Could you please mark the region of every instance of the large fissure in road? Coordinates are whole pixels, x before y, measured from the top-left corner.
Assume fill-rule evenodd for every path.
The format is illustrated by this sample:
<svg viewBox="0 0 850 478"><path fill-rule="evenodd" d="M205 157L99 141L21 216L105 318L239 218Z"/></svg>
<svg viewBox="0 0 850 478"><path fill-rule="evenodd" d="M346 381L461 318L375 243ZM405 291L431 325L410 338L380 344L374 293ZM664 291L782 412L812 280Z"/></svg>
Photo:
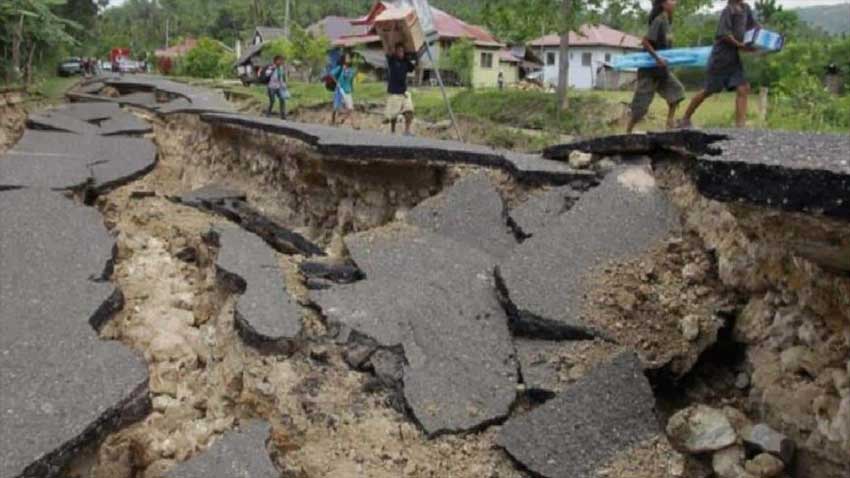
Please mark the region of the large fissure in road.
<svg viewBox="0 0 850 478"><path fill-rule="evenodd" d="M68 95L77 103L29 117L30 129L0 161L0 199L17 231L42 223L32 214L10 215L4 201L57 201L52 190L71 188L74 207L99 216L104 228L86 268L121 295L122 305L98 322L99 348L111 343L147 366L145 413L91 434L72 427L13 458L24 466L61 447L48 468L10 469L11 476L149 477L207 475L226 466L249 476L646 477L753 477L781 471L790 476L845 477L849 465L850 285L847 168L834 153L848 147L846 137L799 137L756 132L745 142L734 132L690 132L606 138L552 148L537 156L447 142L402 138L237 115L218 93L141 75L84 84ZM53 362L40 363L3 342L4 349L39 373L51 373ZM43 402L67 414L60 390L42 389ZM805 185L822 179L833 185L833 195L812 194ZM793 163L814 147L824 156L814 164ZM14 252L5 243L26 241L3 233L4 261ZM87 320L96 313L83 305L68 310ZM99 288L89 302L115 303ZM89 412L125 392L118 386ZM84 386L93 379L82 373L68 379ZM28 168L34 165L57 174L33 175ZM21 309L36 322L45 321L34 309ZM114 377L116 364L109 363L100 374ZM762 144L760 161L747 147ZM33 425L42 436L52 425ZM54 276L69 275L60 262ZM11 196L21 189L37 196Z"/></svg>

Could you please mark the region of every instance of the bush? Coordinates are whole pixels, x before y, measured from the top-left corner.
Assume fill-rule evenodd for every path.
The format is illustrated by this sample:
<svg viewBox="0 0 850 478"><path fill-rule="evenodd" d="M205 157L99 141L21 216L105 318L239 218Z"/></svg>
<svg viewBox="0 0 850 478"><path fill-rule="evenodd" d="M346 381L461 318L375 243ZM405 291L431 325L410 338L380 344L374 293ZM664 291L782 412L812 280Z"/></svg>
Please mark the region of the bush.
<svg viewBox="0 0 850 478"><path fill-rule="evenodd" d="M466 39L456 41L445 53L444 51L439 60L439 69L453 71L462 85L471 86L474 63L474 47L473 43Z"/></svg>
<svg viewBox="0 0 850 478"><path fill-rule="evenodd" d="M162 74L166 75L170 75L174 67L173 60L169 57L162 57L158 59L157 65L158 71Z"/></svg>
<svg viewBox="0 0 850 478"><path fill-rule="evenodd" d="M789 72L777 83L772 96L772 109L768 121L771 128L816 131L841 131L846 132L850 127L850 96L836 97L829 93L824 87L820 78L808 72L802 64L795 69Z"/></svg>
<svg viewBox="0 0 850 478"><path fill-rule="evenodd" d="M198 42L197 46L188 52L182 62L181 73L190 76L202 78L219 78L233 75L233 64L235 60L234 56L226 51L226 49L218 42L207 37L203 37Z"/></svg>

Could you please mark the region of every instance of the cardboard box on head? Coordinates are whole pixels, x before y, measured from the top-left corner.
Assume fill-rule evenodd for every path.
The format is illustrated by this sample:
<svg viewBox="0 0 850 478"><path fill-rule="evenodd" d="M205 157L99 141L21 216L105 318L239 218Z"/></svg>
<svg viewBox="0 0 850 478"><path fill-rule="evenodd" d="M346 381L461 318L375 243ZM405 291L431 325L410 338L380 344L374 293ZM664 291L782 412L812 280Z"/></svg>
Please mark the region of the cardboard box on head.
<svg viewBox="0 0 850 478"><path fill-rule="evenodd" d="M425 42L425 35L415 11L411 8L406 7L402 8L391 8L386 10L375 18L375 28L382 41L386 53L390 54L394 53L396 45L403 44L406 52L417 52L421 49Z"/></svg>

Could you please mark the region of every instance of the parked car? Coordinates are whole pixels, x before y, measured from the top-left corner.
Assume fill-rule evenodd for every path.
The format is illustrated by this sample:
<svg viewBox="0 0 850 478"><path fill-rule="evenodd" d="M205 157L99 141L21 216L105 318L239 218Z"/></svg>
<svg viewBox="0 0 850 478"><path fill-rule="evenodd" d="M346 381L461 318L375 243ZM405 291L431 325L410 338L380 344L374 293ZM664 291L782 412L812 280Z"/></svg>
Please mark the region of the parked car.
<svg viewBox="0 0 850 478"><path fill-rule="evenodd" d="M58 64L57 73L60 76L65 76L78 75L82 73L82 63L80 58L76 57L71 57L73 58L68 58Z"/></svg>
<svg viewBox="0 0 850 478"><path fill-rule="evenodd" d="M135 61L131 60L121 59L119 63L120 72L125 73L138 73L143 72L143 67L142 62Z"/></svg>

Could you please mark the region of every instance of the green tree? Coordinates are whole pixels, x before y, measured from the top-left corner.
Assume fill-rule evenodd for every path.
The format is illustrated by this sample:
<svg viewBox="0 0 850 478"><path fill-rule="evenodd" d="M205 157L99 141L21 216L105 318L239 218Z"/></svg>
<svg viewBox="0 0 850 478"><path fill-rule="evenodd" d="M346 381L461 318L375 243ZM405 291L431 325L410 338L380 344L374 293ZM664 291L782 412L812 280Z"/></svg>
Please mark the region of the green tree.
<svg viewBox="0 0 850 478"><path fill-rule="evenodd" d="M70 34L80 28L78 24L55 14L54 10L64 5L66 0L4 0L0 5L0 43L3 53L2 69L7 83L17 80L23 80L27 85L32 81L34 61L38 52L51 51L64 46L75 45L77 40Z"/></svg>
<svg viewBox="0 0 850 478"><path fill-rule="evenodd" d="M220 42L207 37L203 37L199 39L196 47L189 51L182 61L182 72L190 76L205 78L216 78L230 76L235 59L233 55L228 52Z"/></svg>
<svg viewBox="0 0 850 478"><path fill-rule="evenodd" d="M439 63L440 69L451 71L457 75L459 81L464 85L471 87L474 64L474 46L472 42L466 39L455 41L452 45L445 53L440 56Z"/></svg>

